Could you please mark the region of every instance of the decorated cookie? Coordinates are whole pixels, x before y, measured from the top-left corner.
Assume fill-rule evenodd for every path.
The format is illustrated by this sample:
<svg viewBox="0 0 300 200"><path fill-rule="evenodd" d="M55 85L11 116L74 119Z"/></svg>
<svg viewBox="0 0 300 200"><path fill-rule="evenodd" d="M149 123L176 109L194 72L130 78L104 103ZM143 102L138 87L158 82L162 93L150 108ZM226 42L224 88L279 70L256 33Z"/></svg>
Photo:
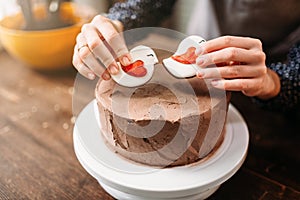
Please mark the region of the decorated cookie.
<svg viewBox="0 0 300 200"><path fill-rule="evenodd" d="M121 68L120 69L118 74L116 75L111 75L113 80L119 84L120 85L127 87L137 87L142 85L146 83L152 78L154 70L154 65L159 62L154 51L150 48L146 46L140 45L130 50L130 53L132 57L133 61L133 63L127 66L123 66L119 63L118 63Z"/></svg>
<svg viewBox="0 0 300 200"><path fill-rule="evenodd" d="M163 63L167 70L174 76L178 78L187 78L195 76L197 72L198 68L196 64L196 60L197 56L196 57L195 51L198 46L205 41L202 37L194 35L192 35L182 40L178 47L176 52L170 57L163 60Z"/></svg>

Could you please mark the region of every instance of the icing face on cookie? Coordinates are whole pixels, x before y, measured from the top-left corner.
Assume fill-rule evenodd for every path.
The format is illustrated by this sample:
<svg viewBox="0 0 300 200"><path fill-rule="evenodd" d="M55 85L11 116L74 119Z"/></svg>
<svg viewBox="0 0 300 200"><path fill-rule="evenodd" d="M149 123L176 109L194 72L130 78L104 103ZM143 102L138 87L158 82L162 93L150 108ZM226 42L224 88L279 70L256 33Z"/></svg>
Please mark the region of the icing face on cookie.
<svg viewBox="0 0 300 200"><path fill-rule="evenodd" d="M199 67L196 65L196 61L197 57L195 53L196 48L202 43L206 41L202 38L203 37L193 35L188 37L183 40L182 40L173 56L170 57L163 60L163 63L167 70L174 76L178 78L187 78L195 76Z"/></svg>
<svg viewBox="0 0 300 200"><path fill-rule="evenodd" d="M150 48L146 46L140 45L130 50L130 53L134 62L127 66L124 66L119 63L120 67L121 67L118 74L116 75L111 75L112 79L120 85L127 87L137 87L142 85L146 83L152 78L154 70L154 65L159 62L154 51Z"/></svg>
<svg viewBox="0 0 300 200"><path fill-rule="evenodd" d="M141 60L137 60L131 64L127 66L125 66L121 65L121 66L123 70L123 71L132 76L137 77L142 77L146 75L147 74L147 70L144 66L144 62Z"/></svg>
<svg viewBox="0 0 300 200"><path fill-rule="evenodd" d="M172 59L183 64L194 64L196 63L196 59L197 57L195 53L196 48L194 47L189 47L185 53L180 55L175 55L171 56Z"/></svg>

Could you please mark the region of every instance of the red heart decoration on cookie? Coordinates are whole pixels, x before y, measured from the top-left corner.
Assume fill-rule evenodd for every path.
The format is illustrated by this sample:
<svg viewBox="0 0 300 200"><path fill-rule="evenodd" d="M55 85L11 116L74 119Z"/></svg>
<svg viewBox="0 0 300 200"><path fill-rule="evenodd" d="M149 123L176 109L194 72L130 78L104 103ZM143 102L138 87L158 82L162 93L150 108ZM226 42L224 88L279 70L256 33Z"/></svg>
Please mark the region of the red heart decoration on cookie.
<svg viewBox="0 0 300 200"><path fill-rule="evenodd" d="M121 65L121 66L123 70L124 71L128 74L132 76L138 77L142 77L146 75L147 74L147 70L144 66L144 62L141 60L136 60L136 61L129 65L125 66Z"/></svg>
<svg viewBox="0 0 300 200"><path fill-rule="evenodd" d="M173 59L178 62L185 64L195 64L196 62L197 55L195 53L196 48L194 47L189 47L185 53L180 55L172 56L172 60Z"/></svg>

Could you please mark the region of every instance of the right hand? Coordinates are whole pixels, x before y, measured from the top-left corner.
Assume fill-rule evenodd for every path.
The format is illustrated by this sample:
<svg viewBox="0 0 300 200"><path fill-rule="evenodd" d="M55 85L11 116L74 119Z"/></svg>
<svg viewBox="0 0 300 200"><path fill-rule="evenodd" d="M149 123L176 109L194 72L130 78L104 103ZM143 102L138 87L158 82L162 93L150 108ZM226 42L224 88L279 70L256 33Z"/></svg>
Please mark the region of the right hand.
<svg viewBox="0 0 300 200"><path fill-rule="evenodd" d="M266 55L263 51L262 42L258 39L248 37L230 36L223 36L208 41L201 44L196 53L199 56L196 61L198 66L202 68L198 73L198 77L204 79L213 79L212 84L215 88L224 89L230 91L240 91L247 96L256 97L266 100L277 96L280 91L280 78L275 72L267 68L265 63ZM211 67L216 65L219 67Z"/></svg>
<svg viewBox="0 0 300 200"><path fill-rule="evenodd" d="M101 76L105 80L110 80L110 74L116 74L120 71L117 62L118 60L122 65L126 66L130 64L132 60L123 38L119 31L121 32L121 22L112 21L104 16L98 15L93 18L91 22L83 25L81 31L78 35L76 39L76 44L74 48L73 60L73 64L80 74L92 80L97 76ZM104 65L106 69L102 66Z"/></svg>

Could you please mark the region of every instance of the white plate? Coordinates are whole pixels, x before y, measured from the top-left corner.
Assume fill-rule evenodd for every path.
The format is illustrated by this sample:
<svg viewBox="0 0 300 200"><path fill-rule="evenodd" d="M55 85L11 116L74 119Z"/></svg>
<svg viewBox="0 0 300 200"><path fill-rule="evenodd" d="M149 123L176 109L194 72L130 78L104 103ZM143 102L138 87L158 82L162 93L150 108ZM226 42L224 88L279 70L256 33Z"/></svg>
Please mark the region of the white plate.
<svg viewBox="0 0 300 200"><path fill-rule="evenodd" d="M229 107L224 141L215 154L206 161L186 166L163 169L159 169L133 163L123 159L107 148L101 135L98 121L98 111L95 100L88 104L78 117L75 124L73 136L74 140L74 148L78 159L82 165L112 196L124 195L121 199L198 199L211 194L224 182L230 178L240 167L244 161L247 153L249 138L248 130L245 122L237 110L231 104ZM205 192L210 194L203 195Z"/></svg>

